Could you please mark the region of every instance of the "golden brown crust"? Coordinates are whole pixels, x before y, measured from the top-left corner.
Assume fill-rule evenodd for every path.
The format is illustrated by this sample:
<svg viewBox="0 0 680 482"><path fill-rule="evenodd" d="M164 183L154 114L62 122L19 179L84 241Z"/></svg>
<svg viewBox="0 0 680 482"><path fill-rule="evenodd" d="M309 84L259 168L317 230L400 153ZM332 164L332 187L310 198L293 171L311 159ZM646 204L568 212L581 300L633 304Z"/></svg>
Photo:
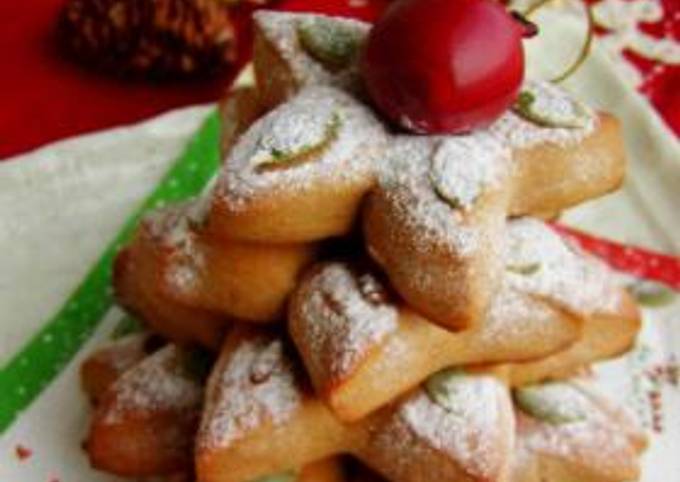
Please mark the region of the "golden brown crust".
<svg viewBox="0 0 680 482"><path fill-rule="evenodd" d="M287 393L285 378L290 372L299 373L295 366L280 371L280 362L267 358L274 368L270 378L254 382L251 375L279 337L252 329L235 330L229 335L208 386L207 400L197 444L197 476L204 482L237 482L254 479L268 473L276 473L317 458L342 453L351 453L392 479L399 481L420 481L439 474L444 480L485 481L503 481L509 470L514 424L510 399L504 386L493 379L482 377L468 381L474 385L462 389L467 395L452 392L450 403L466 403L473 392L486 413L482 418L448 420L445 409L419 389L357 424L347 425L340 423L322 403L311 394L302 377L296 384L298 397L294 407L286 407L286 414L275 410L283 410L277 398ZM439 417L446 423L451 423L452 431L442 432L428 421L430 416ZM225 380L241 388L239 402L224 397L233 393L224 384ZM247 362L242 350L257 347L251 362ZM489 425L483 420L488 415L496 422ZM295 443L295 450L290 450L290 443ZM465 435L452 428L457 426Z"/></svg>
<svg viewBox="0 0 680 482"><path fill-rule="evenodd" d="M193 438L199 420L202 397L201 381L187 380L182 372L184 352L176 347L169 346L147 358L118 378L106 393L94 413L85 445L92 467L122 476L137 477L165 475L191 471L193 461L192 452Z"/></svg>
<svg viewBox="0 0 680 482"><path fill-rule="evenodd" d="M93 403L97 404L104 396L110 386L126 371L142 360L158 347L149 333L136 333L106 344L99 348L88 356L80 367L80 376L83 389Z"/></svg>
<svg viewBox="0 0 680 482"><path fill-rule="evenodd" d="M260 90L262 103L268 110L275 107L293 95L300 87L293 74L288 63L282 58L279 52L262 31L259 23L254 22L254 30L253 63L258 86Z"/></svg>
<svg viewBox="0 0 680 482"><path fill-rule="evenodd" d="M365 193L373 186L376 177L368 175L351 183L338 182L335 173L327 172L330 181L313 185L300 192L287 192L283 198L278 192L264 193L248 201L247 209L234 209L224 196L216 196L213 201L207 229L222 238L242 240L252 242L287 243L299 243L348 234L354 226L361 202ZM347 168L338 165L335 169L339 172ZM230 190L229 185L224 186L225 191Z"/></svg>
<svg viewBox="0 0 680 482"><path fill-rule="evenodd" d="M208 383L206 403L196 445L196 468L199 479L205 482L240 482L246 480L253 480L272 473L284 472L292 468L304 465L310 461L325 458L337 453L338 440L344 437L344 429L324 406L310 398L303 401L301 406L286 422L286 430L276 430L273 421L262 421L244 437L234 443L221 447L210 440L218 434L210 433L210 425L218 423L215 419L226 416L219 411L221 369L230 362L232 351L236 350L241 343L247 342L251 335L242 330L240 334L232 332L227 338L220 357ZM293 442L295 450L290 450Z"/></svg>
<svg viewBox="0 0 680 482"><path fill-rule="evenodd" d="M460 231L474 230L475 248L463 256L455 240L439 239L428 241L422 227L405 222L401 200L396 198L390 190L378 187L368 196L363 212L363 229L368 253L387 273L393 286L408 303L426 317L452 330L468 328L483 319L488 300L500 281L500 244L497 239L502 238L506 197L504 192L495 192L474 212L463 215L460 224Z"/></svg>
<svg viewBox="0 0 680 482"><path fill-rule="evenodd" d="M171 412L131 415L125 420L115 425L104 426L99 420L102 416L96 414L86 446L92 466L96 469L127 477L139 477L175 474L177 472L191 470L192 464L191 448L193 435L198 419L198 414L191 418L186 418L181 414Z"/></svg>
<svg viewBox="0 0 680 482"><path fill-rule="evenodd" d="M264 108L260 101L260 95L257 87L241 87L229 92L220 102L218 108L221 122L220 139L220 150L222 159L226 158L231 148L241 134L246 131L248 127L264 113Z"/></svg>
<svg viewBox="0 0 680 482"><path fill-rule="evenodd" d="M282 319L287 298L296 285L299 273L315 258L316 250L311 244L278 244L268 245L216 240L206 236L198 236L195 241L194 248L202 260L196 268L196 279L189 286L180 283L166 282L167 290L173 298L190 306L194 306L219 313L227 317L246 322L267 323L278 321Z"/></svg>
<svg viewBox="0 0 680 482"><path fill-rule="evenodd" d="M514 193L511 200L509 210L509 215L528 215L559 211L618 189L621 185L625 176L626 159L620 123L616 118L609 114L600 111L596 129L583 140L566 146L544 143L530 148L518 149L513 154L517 167L513 182Z"/></svg>
<svg viewBox="0 0 680 482"><path fill-rule="evenodd" d="M150 330L160 334L172 341L182 344L198 343L211 348L218 348L228 322L223 316L210 311L186 305L171 298L163 288L163 281L165 277L164 269L169 263L167 251L138 239L117 254L114 266L113 284L117 300L124 307L136 315L147 325Z"/></svg>
<svg viewBox="0 0 680 482"><path fill-rule="evenodd" d="M531 362L510 364L509 382L513 385L521 385L539 382L547 379L560 378L570 375L576 369L585 367L595 362L617 356L627 351L633 346L641 325L641 316L636 303L627 291L621 289L619 301L616 307L610 312L595 314L583 325L582 339L565 350L541 360Z"/></svg>
<svg viewBox="0 0 680 482"><path fill-rule="evenodd" d="M289 311L289 330L318 394L344 422L357 420L423 381L427 376L444 367L477 364L510 364L510 384L518 385L566 375L595 361L613 357L630 347L639 329L640 315L634 302L605 265L567 243L548 227L536 220L520 219L508 223L508 237L512 254L508 254L502 284L483 320L473 329L455 332L437 326L411 309L391 292L372 268L347 262L322 263L309 270L291 299Z"/></svg>
<svg viewBox="0 0 680 482"><path fill-rule="evenodd" d="M84 446L94 467L115 474L129 477L176 476L193 472L193 441L198 422L200 403L187 403L181 400L187 395L175 390L166 392L163 399L156 402L160 405L149 404L149 396L153 395L153 389L135 399L134 391L140 389L137 382L173 384L172 378L178 375L173 369L169 372L161 371L152 373L153 379L145 379L139 375L120 380L120 370L117 377L105 377L110 384L100 398L102 402L94 414L87 440ZM345 478L340 458L332 457L305 465L297 475L297 482L343 482ZM129 347L121 346L120 341L116 346L106 345L90 357L88 366L100 365L105 361L110 370L126 365L129 370L139 370L150 363L151 357L141 350L145 359L139 359L130 367ZM101 370L83 369L90 375L101 374ZM195 480L193 476L185 475L186 480ZM148 335L132 335L136 337L148 337ZM136 340L128 338L128 344Z"/></svg>
<svg viewBox="0 0 680 482"><path fill-rule="evenodd" d="M298 273L317 256L315 246L308 244L254 244L216 239L192 227L176 228L186 221L182 208L157 213L142 223L133 242L117 256L114 284L119 301L130 310L140 314L152 329L177 342L197 342L209 347L219 346L224 329L231 320L261 323L270 323L281 319L288 296L297 283ZM173 215L179 215L178 220L170 220Z"/></svg>
<svg viewBox="0 0 680 482"><path fill-rule="evenodd" d="M503 243L502 235L503 221L508 216L533 215L549 215L583 201L608 193L621 185L625 169L625 158L619 124L611 115L601 114L593 132L582 140L572 140L568 142L543 142L534 147L518 149L513 152L514 168L508 176L502 178L496 190L480 195L469 209L452 209L450 215L458 225L431 237L428 231L443 222L434 202L418 211L408 206L425 205L427 196L426 179L414 188L411 179L390 175L387 182L382 182L369 195L363 215L363 223L368 253L384 268L396 290L417 310L433 321L453 330L472 327L481 320L498 285L500 267L497 263ZM417 153L422 156L411 162L430 162L428 155L421 146ZM500 155L497 164L500 177L501 164Z"/></svg>
<svg viewBox="0 0 680 482"><path fill-rule="evenodd" d="M556 409L561 411L563 419L542 418L539 412L535 414L528 413L521 403L517 404L518 431L512 482L570 482L576 480L580 482L621 482L638 479L640 472L639 457L646 443L646 435L623 410L585 384L576 380L530 388L535 394L553 390L553 397L532 403L543 403L542 410L544 414Z"/></svg>
<svg viewBox="0 0 680 482"><path fill-rule="evenodd" d="M544 300L539 300L510 288L497 297L496 306L478 329L454 333L435 325L407 307L398 299L384 299L382 311L394 310L394 322L381 331L379 323L380 312L370 312L368 306L360 307L359 282L373 276L370 271L350 263L322 263L311 268L294 293L289 307L289 330L318 394L331 408L337 417L346 422L358 420L419 384L431 374L446 367L482 363L532 360L554 354L577 342L581 334L581 321ZM324 278L347 273L347 284L324 285ZM342 360L351 355L352 362L341 367ZM333 310L340 316L340 321L332 321ZM380 285L374 280L374 290L381 290ZM357 299L349 301L354 292ZM325 302L317 301L320 296Z"/></svg>
<svg viewBox="0 0 680 482"><path fill-rule="evenodd" d="M329 68L307 51L299 40L299 22L304 21L312 22L323 21L336 23L343 27L343 31L356 36L357 46L362 43L370 28L370 24L352 19L305 13L290 13L266 11L259 11L253 16L254 36L254 46L253 61L256 79L262 92L263 104L268 108L272 108L287 100L305 86L314 85L340 85L351 90L360 89L357 71L357 58L358 48L347 60L345 65L337 65ZM323 28L331 28L328 24L321 24Z"/></svg>
<svg viewBox="0 0 680 482"><path fill-rule="evenodd" d="M207 220L207 229L216 236L225 239L264 243L307 242L347 234L355 224L361 200L376 181L375 157L381 150L385 136L384 128L369 108L345 92L329 87L316 87L302 91L288 102L269 112L252 125L240 138L226 159L216 185L211 194L211 202Z"/></svg>

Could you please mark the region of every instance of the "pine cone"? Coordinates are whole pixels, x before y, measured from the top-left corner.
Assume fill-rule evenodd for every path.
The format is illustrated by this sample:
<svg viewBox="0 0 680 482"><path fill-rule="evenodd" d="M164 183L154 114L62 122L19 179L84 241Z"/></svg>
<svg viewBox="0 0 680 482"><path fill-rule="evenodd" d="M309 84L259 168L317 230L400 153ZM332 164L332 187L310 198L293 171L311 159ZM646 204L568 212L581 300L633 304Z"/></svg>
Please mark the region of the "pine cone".
<svg viewBox="0 0 680 482"><path fill-rule="evenodd" d="M226 4L215 0L70 0L63 10L59 24L60 35L65 47L79 60L92 66L123 75L139 75L155 77L180 77L211 73L234 60L236 53L234 28Z"/></svg>

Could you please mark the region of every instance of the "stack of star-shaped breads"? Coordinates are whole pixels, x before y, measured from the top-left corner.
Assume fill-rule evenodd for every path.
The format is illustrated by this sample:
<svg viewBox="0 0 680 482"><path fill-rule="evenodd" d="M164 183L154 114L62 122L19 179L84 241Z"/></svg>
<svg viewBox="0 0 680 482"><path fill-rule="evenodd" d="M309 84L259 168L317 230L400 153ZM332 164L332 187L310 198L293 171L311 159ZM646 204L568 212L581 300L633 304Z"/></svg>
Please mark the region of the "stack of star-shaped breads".
<svg viewBox="0 0 680 482"><path fill-rule="evenodd" d="M633 344L641 323L637 305L607 266L577 248L542 220L563 210L616 189L622 181L625 165L619 125L610 115L592 110L548 82L526 81L519 104L488 128L457 136L416 136L397 131L384 122L366 99L356 67L356 57L370 26L357 21L312 15L265 12L255 14L254 85L234 90L221 105L223 165L214 183L198 198L149 213L116 261L114 283L119 303L144 323L145 331L121 338L99 349L83 365L83 382L96 407L86 445L93 466L119 475L209 482L390 480L394 481L555 482L622 482L637 478L645 437L623 410L604 398L582 376L591 364L622 354Z"/></svg>

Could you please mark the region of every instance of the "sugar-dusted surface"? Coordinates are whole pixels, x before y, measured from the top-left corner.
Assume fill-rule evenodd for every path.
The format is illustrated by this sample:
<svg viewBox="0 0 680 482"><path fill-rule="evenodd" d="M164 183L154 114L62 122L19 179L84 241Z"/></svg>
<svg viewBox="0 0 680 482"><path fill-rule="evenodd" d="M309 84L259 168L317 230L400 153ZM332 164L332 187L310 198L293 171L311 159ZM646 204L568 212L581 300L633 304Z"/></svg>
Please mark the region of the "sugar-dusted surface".
<svg viewBox="0 0 680 482"><path fill-rule="evenodd" d="M525 294L509 287L504 278L501 289L495 294L488 310L484 322L483 329L478 330L479 344L498 347L506 344L512 347L517 346L517 340L521 340L531 335L532 340L536 340L537 333L542 333L549 337L554 331L557 320L554 311L542 305L538 306L528 300Z"/></svg>
<svg viewBox="0 0 680 482"><path fill-rule="evenodd" d="M500 382L490 377L476 376L465 378L451 387L445 407L433 401L423 388L418 390L400 405L396 414L377 439L382 449L392 454L396 465L417 464L422 450L431 449L441 451L465 472L482 480L493 480L508 454L502 448L508 449L506 442L512 433L512 427L505 426L501 421L511 418L511 404L507 390Z"/></svg>
<svg viewBox="0 0 680 482"><path fill-rule="evenodd" d="M185 290L195 288L201 271L206 263L201 250L198 246L195 229L203 224L208 214L209 203L206 195L177 204L158 209L145 217L144 224L153 241L164 248L169 249L170 255L170 261L164 274L168 283L178 289Z"/></svg>
<svg viewBox="0 0 680 482"><path fill-rule="evenodd" d="M400 136L394 138L380 165L380 186L391 207L397 223L418 234L415 247L427 251L433 245L440 246L449 246L451 250L463 255L474 251L479 244L475 227L465 222L462 210L456 209L438 195L433 186L431 171L433 159L436 153L440 164L447 162L445 156L447 149L439 150L449 142L455 144L461 142L452 139L432 137ZM473 164L479 159L472 157L477 154L483 158L485 177L494 179L495 186L509 173L511 162L509 153L502 149L496 140L489 136L481 135L472 140L462 141L455 150L459 154L464 145L471 149L469 158L458 156L452 160L452 164L458 161ZM441 182L454 184L456 190L469 192L479 190L478 182L468 183L464 180L441 179ZM497 153L497 157L490 161L487 152Z"/></svg>
<svg viewBox="0 0 680 482"><path fill-rule="evenodd" d="M371 348L381 343L385 337L396 330L398 314L395 306L388 303L385 297L385 289L377 279L368 271L361 272L343 263L325 264L322 269L309 279L304 291L297 322L301 324L298 331L303 338L297 342L304 346L305 362L309 364L312 372L321 379L331 382L348 377L367 354Z"/></svg>
<svg viewBox="0 0 680 482"><path fill-rule="evenodd" d="M592 112L583 104L560 89L555 85L549 82L528 81L524 86L521 105L515 107L514 111L528 118L552 127L581 128L588 128L588 124L593 121Z"/></svg>
<svg viewBox="0 0 680 482"><path fill-rule="evenodd" d="M486 189L496 187L503 181L505 181L510 160L509 151L500 144L489 138L488 134L482 132L458 137L445 137L440 140L432 155L430 174L431 181L436 192L450 203L465 209L472 207L475 201Z"/></svg>
<svg viewBox="0 0 680 482"><path fill-rule="evenodd" d="M460 317L470 323L471 313L476 309L475 300L481 306L488 290L497 283L500 273L499 255L501 246L498 240L504 229L504 201L508 194L501 188L513 165L509 151L503 149L493 137L485 135L475 138L475 152L496 152L500 156L493 162L496 182L485 186L482 193L471 206L464 209L443 198L434 188L430 167L435 153L446 137L398 136L394 138L380 165L379 186L371 196L364 225L369 253L376 261L388 270L390 279L398 291L422 312L439 319ZM476 163L475 159L471 157L465 162Z"/></svg>
<svg viewBox="0 0 680 482"><path fill-rule="evenodd" d="M589 416L588 409L589 401L586 396L569 383L555 382L551 382L538 385L533 385L517 388L515 392L516 403L520 410L538 419L549 423L558 424L582 420Z"/></svg>
<svg viewBox="0 0 680 482"><path fill-rule="evenodd" d="M629 427L624 424L602 408L602 404L596 402L598 396L583 391L582 387L568 382L549 384L533 388L546 393L542 403L551 405L546 408L565 413L574 413L573 422L552 423L538 419L520 410L516 410L519 442L525 450L558 457L569 462L592 468L599 471L615 473L623 467L629 467L636 464L637 455L629 437Z"/></svg>
<svg viewBox="0 0 680 482"><path fill-rule="evenodd" d="M342 91L328 87L310 87L254 123L233 148L218 182L216 195L224 198L232 209L237 210L259 195L271 196L275 193L288 193L301 194L323 183L337 187L364 181L375 175L374 155L382 149L386 139L384 128L369 108ZM265 156L271 156L273 151L295 154L320 144L324 144L322 148L310 154L308 159L300 163L282 164L280 168L264 170L258 168L258 160ZM335 123L333 135L328 137L328 128Z"/></svg>
<svg viewBox="0 0 680 482"><path fill-rule="evenodd" d="M598 120L597 115L592 109L582 105L584 118L582 127L544 127L523 118L511 110L507 112L488 128L488 132L513 149L530 148L545 143L556 144L566 148L579 142L592 133L597 126ZM535 96L535 105L549 116L557 118L566 118L574 107L575 100L563 90L544 81L528 80L527 86Z"/></svg>
<svg viewBox="0 0 680 482"><path fill-rule="evenodd" d="M289 419L298 407L301 400L301 386L293 362L285 353L283 341L277 337L265 335L258 335L245 340L225 359L219 361L210 378L206 404L198 439L199 446L206 449L223 448L266 423L280 424Z"/></svg>
<svg viewBox="0 0 680 482"><path fill-rule="evenodd" d="M254 14L254 23L270 44L274 47L289 69L299 87L310 85L331 85L353 89L358 82L357 66L353 62L349 67L338 72L331 72L306 52L299 41L298 30L299 25L303 22L308 25L309 23L330 21L341 24L345 28L351 31L355 31L358 37L365 37L370 29L369 24L355 20L312 14L290 13L266 11L260 11Z"/></svg>
<svg viewBox="0 0 680 482"><path fill-rule="evenodd" d="M105 423L117 423L121 415L131 411L138 412L164 410L197 410L202 402L203 388L200 382L188 374L185 365L185 353L175 345L168 345L144 360L134 367L123 374L112 386L111 391L114 396L114 406L108 413Z"/></svg>
<svg viewBox="0 0 680 482"><path fill-rule="evenodd" d="M509 286L534 295L545 298L576 314L587 315L598 312L605 313L615 308L620 300L620 291L618 283L612 271L602 262L586 254L576 247L570 244L541 221L529 218L522 218L508 223L508 237L506 243L506 279Z"/></svg>
<svg viewBox="0 0 680 482"><path fill-rule="evenodd" d="M193 229L204 224L208 214L209 204L208 198L204 196L200 196L192 199L154 210L145 216L143 223L147 227L149 234L165 245L175 247L181 247L190 242L191 233Z"/></svg>

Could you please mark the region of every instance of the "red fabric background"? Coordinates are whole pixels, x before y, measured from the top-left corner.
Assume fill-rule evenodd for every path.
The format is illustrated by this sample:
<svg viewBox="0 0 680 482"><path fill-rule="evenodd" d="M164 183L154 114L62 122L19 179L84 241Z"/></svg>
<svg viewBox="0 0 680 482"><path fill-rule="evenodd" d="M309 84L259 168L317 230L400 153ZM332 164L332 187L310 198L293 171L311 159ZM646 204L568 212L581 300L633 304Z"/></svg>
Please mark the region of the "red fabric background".
<svg viewBox="0 0 680 482"><path fill-rule="evenodd" d="M82 133L137 121L176 107L213 100L219 97L235 69L211 80L168 84L154 84L124 81L88 71L61 57L56 49L53 28L57 14L65 0L33 0L20 2L8 0L0 2L0 91L3 95L0 113L0 159L26 151L51 141ZM642 88L673 127L680 133L680 67L665 68L663 73L655 77ZM376 17L388 0L283 0L277 7L293 10L311 10L358 17L370 20ZM680 36L680 0L664 0L668 18L676 35ZM241 40L242 61L248 56L247 11L237 14ZM643 27L648 31L661 35L665 28L653 25ZM653 69L652 63L639 61L644 69Z"/></svg>
<svg viewBox="0 0 680 482"><path fill-rule="evenodd" d="M168 83L151 83L116 79L84 69L62 56L56 47L54 26L59 10L66 0L34 0L19 2L7 0L0 2L0 90L2 97L0 113L0 159L21 153L49 142L73 135L137 121L176 107L214 100L220 97L238 66L211 80ZM355 15L367 19L374 18L383 2L378 0L363 8L350 8L345 0L321 1L293 1L280 6L291 9L324 11L347 15ZM247 23L248 11L236 13L240 39L241 63L247 58L249 42Z"/></svg>

